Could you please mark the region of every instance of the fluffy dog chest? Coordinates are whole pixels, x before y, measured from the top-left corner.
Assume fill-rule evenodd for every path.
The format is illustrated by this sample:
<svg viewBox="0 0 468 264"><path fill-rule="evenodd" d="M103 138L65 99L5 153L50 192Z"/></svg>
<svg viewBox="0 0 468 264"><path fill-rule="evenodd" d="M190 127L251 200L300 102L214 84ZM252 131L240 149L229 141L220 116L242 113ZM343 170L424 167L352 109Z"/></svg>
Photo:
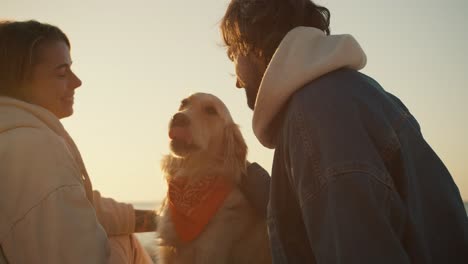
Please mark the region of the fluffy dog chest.
<svg viewBox="0 0 468 264"><path fill-rule="evenodd" d="M233 188L231 184L222 176L211 175L202 178L198 181L189 183L185 178L176 178L168 181L168 204L172 222L179 239L185 243L192 241L198 237L223 204L226 198L231 192Z"/></svg>

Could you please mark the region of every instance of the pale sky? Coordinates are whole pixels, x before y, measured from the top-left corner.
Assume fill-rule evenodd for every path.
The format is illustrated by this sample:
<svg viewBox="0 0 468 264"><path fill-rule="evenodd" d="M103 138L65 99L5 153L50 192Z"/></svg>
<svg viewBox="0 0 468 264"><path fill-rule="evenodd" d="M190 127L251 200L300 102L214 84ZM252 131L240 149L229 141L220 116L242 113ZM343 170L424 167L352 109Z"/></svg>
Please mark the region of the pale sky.
<svg viewBox="0 0 468 264"><path fill-rule="evenodd" d="M206 92L215 94L225 101L235 120L240 126L249 147L249 160L258 162L270 172L273 152L262 147L257 141L251 130L251 111L247 108L244 92L235 88L234 68L225 55L218 28L219 22L229 1L225 0L178 1L144 0L98 0L65 1L51 0L0 0L0 18L18 20L34 19L59 26L70 38L72 45L73 70L83 80L83 86L75 92L75 115L62 121L80 149L95 188L104 195L120 201L157 201L165 195L166 189L159 167L160 158L168 152L167 124L182 98L194 92ZM331 26L332 34L353 34L368 55L368 65L361 71L378 80L385 89L399 97L407 106L420 123L423 135L447 166L459 188L464 199L468 201L468 117L468 42L467 19L468 4L467 0L392 0L364 0L358 1L340 0L316 1L329 8L332 14Z"/></svg>

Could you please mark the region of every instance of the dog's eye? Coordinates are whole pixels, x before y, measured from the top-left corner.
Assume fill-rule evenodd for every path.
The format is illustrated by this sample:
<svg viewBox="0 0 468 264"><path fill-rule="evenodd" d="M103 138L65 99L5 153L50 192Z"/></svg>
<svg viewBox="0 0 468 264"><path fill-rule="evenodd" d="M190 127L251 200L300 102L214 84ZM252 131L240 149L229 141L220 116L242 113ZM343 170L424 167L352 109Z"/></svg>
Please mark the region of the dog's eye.
<svg viewBox="0 0 468 264"><path fill-rule="evenodd" d="M207 114L211 115L215 115L217 114L217 110L212 106L206 106L208 107L204 107L206 108L204 109Z"/></svg>

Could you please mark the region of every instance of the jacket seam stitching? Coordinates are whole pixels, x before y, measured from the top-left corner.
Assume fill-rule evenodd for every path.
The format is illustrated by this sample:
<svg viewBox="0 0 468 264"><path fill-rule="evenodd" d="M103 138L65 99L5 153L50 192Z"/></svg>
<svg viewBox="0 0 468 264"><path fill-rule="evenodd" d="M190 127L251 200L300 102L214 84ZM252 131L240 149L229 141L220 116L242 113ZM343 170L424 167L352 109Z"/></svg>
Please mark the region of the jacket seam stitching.
<svg viewBox="0 0 468 264"><path fill-rule="evenodd" d="M307 138L305 135L308 131L311 135L312 134L309 128L304 125L307 122L304 122L304 112L301 106L296 106L295 113L297 114L293 115L298 132L299 140L298 142L303 142L304 146L304 150L307 156L311 159L312 165L312 173L317 175L317 180L321 187L325 182L323 177L321 174L317 164L317 160L314 156L314 148L312 143Z"/></svg>
<svg viewBox="0 0 468 264"><path fill-rule="evenodd" d="M15 129L22 128L33 128L38 129L41 127L29 125L16 125L18 126L9 127L5 129L1 130L0 129L0 133L3 133L8 132Z"/></svg>
<svg viewBox="0 0 468 264"><path fill-rule="evenodd" d="M354 169L350 169L345 171L330 175L327 179L323 186L320 186L319 190L316 192L309 193L303 200L303 201L300 205L301 209L302 208L304 204L310 200L314 200L320 193L330 182L338 180L338 176L344 176L353 173L361 173L364 175L370 176L377 181L385 186L388 190L392 191L394 190L391 185L388 184L383 181L377 177L372 173L369 172L365 170Z"/></svg>

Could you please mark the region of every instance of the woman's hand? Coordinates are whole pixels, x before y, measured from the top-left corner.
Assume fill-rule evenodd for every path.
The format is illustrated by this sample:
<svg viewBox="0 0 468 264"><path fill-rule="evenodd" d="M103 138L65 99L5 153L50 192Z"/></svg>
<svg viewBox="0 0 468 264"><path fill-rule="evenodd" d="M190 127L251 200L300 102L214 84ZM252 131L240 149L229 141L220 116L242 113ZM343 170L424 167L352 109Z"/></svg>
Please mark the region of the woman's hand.
<svg viewBox="0 0 468 264"><path fill-rule="evenodd" d="M155 211L151 210L134 210L135 212L135 231L136 233L143 232L152 232L156 231L157 226L156 222L156 218L157 216Z"/></svg>

